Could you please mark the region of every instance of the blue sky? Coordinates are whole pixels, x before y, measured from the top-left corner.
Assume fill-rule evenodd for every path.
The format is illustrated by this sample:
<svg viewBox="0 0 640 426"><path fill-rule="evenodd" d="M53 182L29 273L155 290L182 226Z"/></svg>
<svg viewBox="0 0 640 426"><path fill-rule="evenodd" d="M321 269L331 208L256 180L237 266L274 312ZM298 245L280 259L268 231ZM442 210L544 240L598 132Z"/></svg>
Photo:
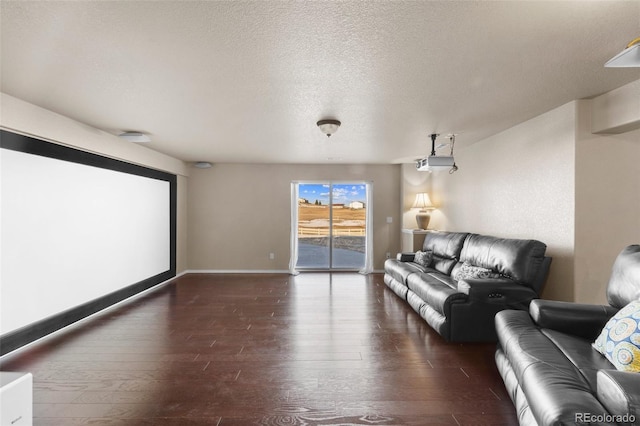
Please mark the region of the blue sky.
<svg viewBox="0 0 640 426"><path fill-rule="evenodd" d="M353 201L366 201L366 188L365 184L333 184L333 204L347 204ZM329 203L329 194L330 188L328 184L299 184L299 196L308 200L313 204L315 200L319 200L325 205Z"/></svg>

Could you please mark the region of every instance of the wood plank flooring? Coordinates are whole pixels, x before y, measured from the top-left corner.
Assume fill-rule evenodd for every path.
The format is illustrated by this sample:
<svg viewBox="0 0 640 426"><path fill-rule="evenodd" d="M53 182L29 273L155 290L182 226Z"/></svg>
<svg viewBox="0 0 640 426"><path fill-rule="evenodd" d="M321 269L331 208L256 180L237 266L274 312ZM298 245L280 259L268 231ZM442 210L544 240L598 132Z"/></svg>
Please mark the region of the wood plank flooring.
<svg viewBox="0 0 640 426"><path fill-rule="evenodd" d="M3 371L31 371L34 376L34 424L40 425L413 425L517 425L516 413L493 363L494 344L446 344L411 308L384 285L381 274L365 276L353 273L307 273L294 277L282 274L210 275L188 274L150 293L87 320L1 361Z"/></svg>

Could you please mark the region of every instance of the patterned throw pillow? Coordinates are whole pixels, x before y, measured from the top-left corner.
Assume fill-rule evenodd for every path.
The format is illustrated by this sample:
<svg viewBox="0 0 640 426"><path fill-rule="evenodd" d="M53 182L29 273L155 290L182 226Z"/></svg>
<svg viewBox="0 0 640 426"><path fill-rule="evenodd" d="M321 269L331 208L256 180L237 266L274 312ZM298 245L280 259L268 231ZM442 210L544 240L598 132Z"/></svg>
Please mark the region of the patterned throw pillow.
<svg viewBox="0 0 640 426"><path fill-rule="evenodd" d="M433 257L433 253L430 251L417 251L415 254L414 262L424 267L430 267L432 263Z"/></svg>
<svg viewBox="0 0 640 426"><path fill-rule="evenodd" d="M623 308L607 322L601 333L592 346L599 352L603 354L617 369L623 371L640 372L640 299L630 303Z"/></svg>
<svg viewBox="0 0 640 426"><path fill-rule="evenodd" d="M499 274L494 272L490 269L482 267L471 265L470 263L466 262L461 265L461 266L454 274L452 278L457 281L467 279L482 279L499 278L502 276Z"/></svg>

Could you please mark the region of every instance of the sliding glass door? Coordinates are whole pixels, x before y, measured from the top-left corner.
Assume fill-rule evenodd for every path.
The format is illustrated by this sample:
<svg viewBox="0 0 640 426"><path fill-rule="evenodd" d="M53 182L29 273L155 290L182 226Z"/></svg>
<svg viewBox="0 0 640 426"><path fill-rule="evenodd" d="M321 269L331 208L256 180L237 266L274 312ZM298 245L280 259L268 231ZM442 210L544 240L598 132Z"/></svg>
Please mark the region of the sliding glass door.
<svg viewBox="0 0 640 426"><path fill-rule="evenodd" d="M364 268L366 263L367 213L367 184L363 182L348 183L338 182L324 182L320 183L299 183L297 206L291 206L297 209L297 252L296 269L323 269L360 270Z"/></svg>

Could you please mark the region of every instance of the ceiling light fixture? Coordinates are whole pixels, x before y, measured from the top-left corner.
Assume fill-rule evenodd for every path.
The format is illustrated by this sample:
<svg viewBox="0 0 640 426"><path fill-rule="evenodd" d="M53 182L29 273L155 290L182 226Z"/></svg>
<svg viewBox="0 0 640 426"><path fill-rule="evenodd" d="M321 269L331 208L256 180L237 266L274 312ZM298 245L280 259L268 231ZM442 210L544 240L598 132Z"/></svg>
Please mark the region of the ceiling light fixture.
<svg viewBox="0 0 640 426"><path fill-rule="evenodd" d="M203 161L198 161L200 162L196 162L192 165L196 168L203 169L207 169L212 167L212 163Z"/></svg>
<svg viewBox="0 0 640 426"><path fill-rule="evenodd" d="M640 67L640 36L630 42L623 51L619 53L607 62L604 66L607 67Z"/></svg>
<svg viewBox="0 0 640 426"><path fill-rule="evenodd" d="M133 131L126 131L128 132L120 133L119 137L133 143L147 143L152 141L148 135L141 132Z"/></svg>
<svg viewBox="0 0 640 426"><path fill-rule="evenodd" d="M329 137L339 129L341 122L337 120L333 119L324 119L317 122L317 125L321 131Z"/></svg>

